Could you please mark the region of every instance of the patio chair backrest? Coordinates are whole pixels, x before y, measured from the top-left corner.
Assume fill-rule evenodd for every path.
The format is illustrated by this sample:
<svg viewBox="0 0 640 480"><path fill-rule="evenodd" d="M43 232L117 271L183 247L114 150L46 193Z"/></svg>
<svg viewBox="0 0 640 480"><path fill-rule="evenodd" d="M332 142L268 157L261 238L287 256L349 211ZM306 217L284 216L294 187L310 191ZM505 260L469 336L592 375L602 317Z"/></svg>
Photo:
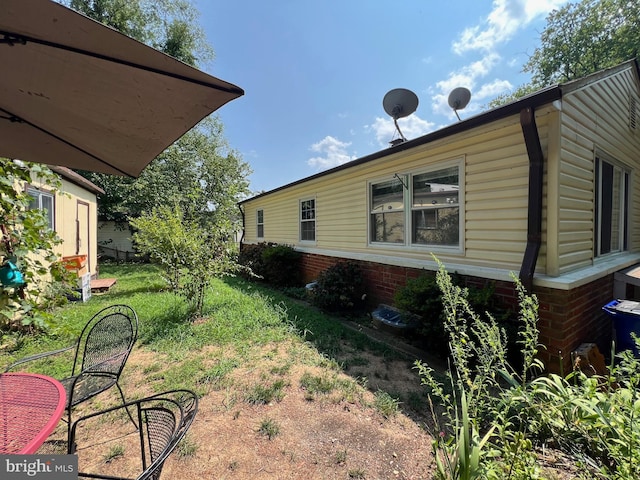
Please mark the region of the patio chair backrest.
<svg viewBox="0 0 640 480"><path fill-rule="evenodd" d="M134 480L158 480L166 460L190 428L198 409L198 400L196 394L189 390L172 390L130 402L84 416L74 422L70 434L69 453L74 453L75 447L85 450L88 446L76 445L76 438L79 428L90 419L110 414L123 409L131 409L136 411L139 426L138 433L140 450L141 472ZM79 478L114 478L107 475L103 476L99 473L83 474L82 456L80 456L79 473ZM126 454L134 454L133 449L126 448ZM101 436L99 442L104 442L108 440ZM121 416L116 418L125 418Z"/></svg>
<svg viewBox="0 0 640 480"><path fill-rule="evenodd" d="M72 375L89 372L96 373L107 373L117 378L121 373L137 337L138 325L138 319L134 310L126 305L113 305L103 309L94 315L84 328L78 340Z"/></svg>
<svg viewBox="0 0 640 480"><path fill-rule="evenodd" d="M161 394L139 401L140 409L139 425L145 425L146 446L142 450L144 472L136 480L144 480L149 479L158 480L165 460L169 456L186 433L194 419L198 407L197 396L190 390L176 390Z"/></svg>

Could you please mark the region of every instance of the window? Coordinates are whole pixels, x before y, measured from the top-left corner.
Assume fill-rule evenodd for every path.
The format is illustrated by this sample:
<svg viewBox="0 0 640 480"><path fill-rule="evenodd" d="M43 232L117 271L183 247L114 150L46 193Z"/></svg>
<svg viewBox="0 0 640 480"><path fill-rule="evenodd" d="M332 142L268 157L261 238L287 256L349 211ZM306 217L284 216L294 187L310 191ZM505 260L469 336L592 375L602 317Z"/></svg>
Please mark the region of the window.
<svg viewBox="0 0 640 480"><path fill-rule="evenodd" d="M263 238L264 236L264 213L262 209L258 210L257 210L256 214L257 236L259 238Z"/></svg>
<svg viewBox="0 0 640 480"><path fill-rule="evenodd" d="M315 241L315 220L316 216L315 207L315 199L308 199L300 202L300 241Z"/></svg>
<svg viewBox="0 0 640 480"><path fill-rule="evenodd" d="M459 247L460 243L460 165L425 172L415 173L401 176L395 174L393 179L370 184L370 242L421 246L425 245L430 246Z"/></svg>
<svg viewBox="0 0 640 480"><path fill-rule="evenodd" d="M629 173L619 166L601 158L596 158L595 165L595 223L594 256L598 256L627 250L628 212Z"/></svg>
<svg viewBox="0 0 640 480"><path fill-rule="evenodd" d="M412 237L410 241L414 244L454 246L459 245L459 182L458 167L453 167L441 170L412 176Z"/></svg>
<svg viewBox="0 0 640 480"><path fill-rule="evenodd" d="M53 194L33 188L28 188L27 193L32 197L29 205L29 209L38 209L43 210L47 221L47 225L49 229L53 230L55 229L54 216L54 199Z"/></svg>
<svg viewBox="0 0 640 480"><path fill-rule="evenodd" d="M371 242L404 243L404 226L405 222L403 188L403 183L397 178L371 185L371 207L370 216Z"/></svg>

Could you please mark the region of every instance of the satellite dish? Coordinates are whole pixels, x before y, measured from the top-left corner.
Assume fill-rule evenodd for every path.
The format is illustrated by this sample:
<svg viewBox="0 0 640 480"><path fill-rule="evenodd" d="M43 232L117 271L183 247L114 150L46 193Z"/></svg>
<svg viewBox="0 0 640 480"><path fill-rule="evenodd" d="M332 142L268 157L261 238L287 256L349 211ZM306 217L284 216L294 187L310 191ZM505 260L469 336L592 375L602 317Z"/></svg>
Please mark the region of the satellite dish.
<svg viewBox="0 0 640 480"><path fill-rule="evenodd" d="M407 89L399 88L387 92L383 99L383 107L386 113L393 118L396 129L401 137L401 141L393 141L390 143L394 146L407 140L406 139L398 126L397 119L408 116L416 111L419 101L415 93Z"/></svg>
<svg viewBox="0 0 640 480"><path fill-rule="evenodd" d="M468 104L470 100L471 96L471 92L466 88L462 87L458 87L451 91L448 98L448 102L449 106L453 109L459 121L460 119L457 110L464 109Z"/></svg>

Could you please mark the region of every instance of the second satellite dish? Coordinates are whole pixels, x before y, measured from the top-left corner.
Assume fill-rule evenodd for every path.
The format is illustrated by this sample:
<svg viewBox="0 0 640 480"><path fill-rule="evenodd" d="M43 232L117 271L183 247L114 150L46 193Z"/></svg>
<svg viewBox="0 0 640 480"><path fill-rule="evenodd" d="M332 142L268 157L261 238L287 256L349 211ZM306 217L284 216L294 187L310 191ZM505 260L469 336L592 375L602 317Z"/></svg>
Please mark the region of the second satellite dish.
<svg viewBox="0 0 640 480"><path fill-rule="evenodd" d="M464 109L468 104L470 100L471 96L471 92L466 88L462 87L458 87L451 91L448 98L448 102L449 106L453 109L459 121L460 119L457 110Z"/></svg>
<svg viewBox="0 0 640 480"><path fill-rule="evenodd" d="M419 101L415 93L407 89L401 88L390 90L383 98L383 107L386 113L392 117L396 128L402 140L395 142L391 141L392 145L406 141L406 140L399 127L397 121L398 118L406 117L416 111Z"/></svg>

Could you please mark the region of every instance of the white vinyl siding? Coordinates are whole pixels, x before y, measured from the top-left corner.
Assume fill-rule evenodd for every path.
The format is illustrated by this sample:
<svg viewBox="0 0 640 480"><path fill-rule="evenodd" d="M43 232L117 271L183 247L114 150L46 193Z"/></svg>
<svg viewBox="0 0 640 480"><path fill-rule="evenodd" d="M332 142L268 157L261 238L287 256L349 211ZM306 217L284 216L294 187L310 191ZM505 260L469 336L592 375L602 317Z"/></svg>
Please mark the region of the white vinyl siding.
<svg viewBox="0 0 640 480"><path fill-rule="evenodd" d="M247 218L254 218L256 209L268 209L270 228L264 240L295 245L305 252L422 268L432 268L432 251L446 264L460 266L483 275L492 272L516 272L520 270L527 243L529 160L518 113L510 116L402 151L390 151L388 155L287 186L243 203ZM640 188L635 188L635 180L640 162L640 132L629 127L629 94L637 95L638 79L633 66L609 76L603 76L565 93L561 101L536 107L535 119L544 159L544 171L541 244L535 274L557 277L594 264L595 188L595 152L602 152L629 169L629 219L628 246L630 252L640 252ZM371 219L370 184L395 179L395 174L410 181L412 175L440 168L444 163L461 158L460 199L460 248L447 250L411 243L411 237L405 232L406 243L371 242ZM299 236L299 200L313 197L323 210L317 213L316 244L301 244ZM245 242L256 242L255 222L246 222ZM412 205L404 204L405 214Z"/></svg>
<svg viewBox="0 0 640 480"><path fill-rule="evenodd" d="M55 230L55 208L54 197L51 193L41 190L35 188L29 187L27 191L31 197L29 209L39 209L44 212L47 223L47 227L51 230Z"/></svg>
<svg viewBox="0 0 640 480"><path fill-rule="evenodd" d="M554 273L559 275L584 267L593 265L601 248L595 229L598 223L596 158L603 152L607 158L615 159L617 165L626 165L630 174L628 197L629 209L627 241L629 250L637 250L640 243L640 193L633 183L633 172L638 168L640 160L640 142L636 132L629 127L628 106L630 92L637 91L637 81L632 70L627 70L602 81L591 84L566 96L562 103L561 118L561 160L559 172L558 213L558 269ZM616 242L624 239L618 238Z"/></svg>

